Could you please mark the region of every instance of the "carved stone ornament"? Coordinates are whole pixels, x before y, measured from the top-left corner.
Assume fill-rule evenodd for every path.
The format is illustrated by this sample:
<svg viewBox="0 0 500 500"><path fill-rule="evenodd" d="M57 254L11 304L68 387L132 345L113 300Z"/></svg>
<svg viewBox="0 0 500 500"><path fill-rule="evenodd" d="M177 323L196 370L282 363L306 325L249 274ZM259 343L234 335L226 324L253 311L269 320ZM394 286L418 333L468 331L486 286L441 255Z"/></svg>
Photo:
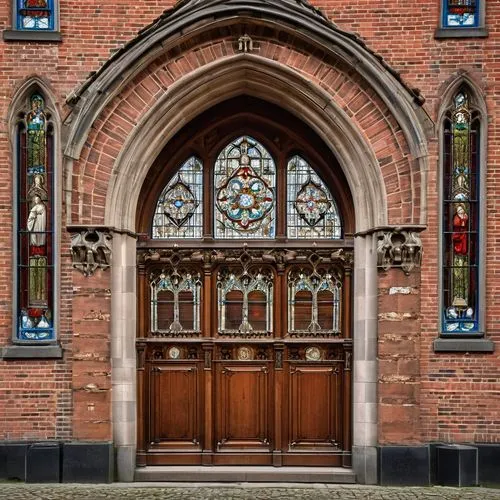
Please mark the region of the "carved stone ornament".
<svg viewBox="0 0 500 500"><path fill-rule="evenodd" d="M378 238L377 254L378 260L378 266L387 271L392 267L401 267L404 272L408 274L416 267L420 267L422 256L422 243L418 234L414 231L395 228L394 230L381 233Z"/></svg>
<svg viewBox="0 0 500 500"><path fill-rule="evenodd" d="M98 269L104 270L109 268L111 264L111 256L112 248L111 244L112 236L106 231L91 229L86 229L72 235L71 240L71 246L73 267L81 272L86 276L91 276Z"/></svg>

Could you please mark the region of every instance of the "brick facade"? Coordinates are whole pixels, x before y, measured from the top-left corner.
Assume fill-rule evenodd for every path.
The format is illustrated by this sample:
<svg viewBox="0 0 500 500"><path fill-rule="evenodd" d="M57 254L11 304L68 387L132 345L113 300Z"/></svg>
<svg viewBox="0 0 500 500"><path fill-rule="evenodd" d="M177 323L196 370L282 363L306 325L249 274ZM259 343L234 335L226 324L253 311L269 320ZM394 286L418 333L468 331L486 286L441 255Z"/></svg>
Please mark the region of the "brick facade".
<svg viewBox="0 0 500 500"><path fill-rule="evenodd" d="M498 275L500 271L496 234L500 221L497 174L500 169L500 54L500 2L486 2L487 38L437 39L433 36L440 19L439 1L422 0L411 13L406 3L334 0L310 0L341 29L359 35L370 51L383 58L409 89L418 88L425 99L423 109L437 127L428 137L427 199L422 203L419 167L395 115L347 62L336 60L277 28L249 27L249 34L259 42L258 57L285 65L322 90L348 115L377 158L387 195L387 221L389 225L421 224L424 218L422 267L406 276L399 268L378 273L378 444L414 445L432 442L465 443L500 443L500 365L498 345L495 353L435 353L432 342L438 337L439 180L438 121L444 93L460 75L466 75L484 98L488 112L486 201L487 217L481 222L486 234L486 336L496 343L500 342ZM136 126L175 82L196 70L237 54L237 33L229 27L219 27L158 52L99 113L71 170L64 170L60 183L61 198L60 313L58 335L65 357L57 360L0 360L0 440L76 440L109 441L113 439L111 401L111 277L109 271L98 271L90 279L72 269L67 226L97 226L105 224L106 199L116 161ZM175 2L144 0L106 4L89 0L85 4L60 0L60 25L63 42L0 41L0 174L3 181L0 187L0 242L3 249L0 259L0 347L12 343L12 270L13 248L12 229L13 185L11 104L19 88L33 76L42 79L59 113L56 121L64 123L73 111L67 101L108 59ZM10 29L10 0L0 0L0 29ZM67 186L71 186L72 196L67 196Z"/></svg>

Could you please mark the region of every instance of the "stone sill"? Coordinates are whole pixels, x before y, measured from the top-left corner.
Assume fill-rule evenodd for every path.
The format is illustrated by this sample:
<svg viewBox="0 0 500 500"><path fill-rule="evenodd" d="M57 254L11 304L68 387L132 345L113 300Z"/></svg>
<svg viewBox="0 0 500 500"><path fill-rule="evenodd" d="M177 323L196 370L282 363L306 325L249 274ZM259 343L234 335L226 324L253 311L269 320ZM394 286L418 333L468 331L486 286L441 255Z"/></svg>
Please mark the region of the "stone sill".
<svg viewBox="0 0 500 500"><path fill-rule="evenodd" d="M433 348L434 352L460 352L464 353L469 352L477 352L490 353L494 352L495 348L493 341L482 338L477 339L469 338L464 339L452 338L440 338L433 341Z"/></svg>
<svg viewBox="0 0 500 500"><path fill-rule="evenodd" d="M439 28L435 30L434 37L435 39L458 38L483 38L488 37L488 30L483 27L477 27L473 28Z"/></svg>
<svg viewBox="0 0 500 500"><path fill-rule="evenodd" d="M58 345L51 344L53 345L12 345L0 349L0 359L7 360L32 359L62 359L63 355L63 349Z"/></svg>
<svg viewBox="0 0 500 500"><path fill-rule="evenodd" d="M62 37L60 31L35 31L13 30L3 30L3 41L16 41L39 42L62 42Z"/></svg>

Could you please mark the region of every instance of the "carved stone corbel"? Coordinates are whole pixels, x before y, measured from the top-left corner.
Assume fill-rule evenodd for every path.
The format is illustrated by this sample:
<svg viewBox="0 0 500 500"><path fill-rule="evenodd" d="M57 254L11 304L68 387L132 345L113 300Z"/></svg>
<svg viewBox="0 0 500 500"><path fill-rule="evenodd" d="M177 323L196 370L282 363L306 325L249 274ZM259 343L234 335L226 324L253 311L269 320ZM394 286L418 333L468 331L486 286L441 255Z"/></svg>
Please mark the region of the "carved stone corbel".
<svg viewBox="0 0 500 500"><path fill-rule="evenodd" d="M417 232L400 228L394 228L393 230L385 231L379 234L377 248L378 266L386 271L393 267L400 267L407 275L416 267L420 267L422 256L422 243L420 237Z"/></svg>
<svg viewBox="0 0 500 500"><path fill-rule="evenodd" d="M111 259L112 247L111 243L112 237L108 230L101 230L88 228L81 230L77 233L72 234L71 239L71 246L73 267L81 272L86 276L92 276L97 269L105 270L109 268L111 264Z"/></svg>

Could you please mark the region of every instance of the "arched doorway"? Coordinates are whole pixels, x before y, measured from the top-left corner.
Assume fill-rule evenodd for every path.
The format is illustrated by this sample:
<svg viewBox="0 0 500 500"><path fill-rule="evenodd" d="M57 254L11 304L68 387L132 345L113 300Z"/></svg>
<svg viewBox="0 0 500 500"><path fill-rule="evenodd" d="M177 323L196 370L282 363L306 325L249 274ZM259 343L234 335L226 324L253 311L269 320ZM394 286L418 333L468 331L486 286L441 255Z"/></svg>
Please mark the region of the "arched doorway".
<svg viewBox="0 0 500 500"><path fill-rule="evenodd" d="M353 204L346 181L334 155L309 127L277 106L254 98L242 96L220 103L188 124L166 145L149 172L142 189L138 211L138 324L137 329L138 379L138 437L137 460L138 465L194 464L269 465L351 465L352 264L353 260Z"/></svg>

